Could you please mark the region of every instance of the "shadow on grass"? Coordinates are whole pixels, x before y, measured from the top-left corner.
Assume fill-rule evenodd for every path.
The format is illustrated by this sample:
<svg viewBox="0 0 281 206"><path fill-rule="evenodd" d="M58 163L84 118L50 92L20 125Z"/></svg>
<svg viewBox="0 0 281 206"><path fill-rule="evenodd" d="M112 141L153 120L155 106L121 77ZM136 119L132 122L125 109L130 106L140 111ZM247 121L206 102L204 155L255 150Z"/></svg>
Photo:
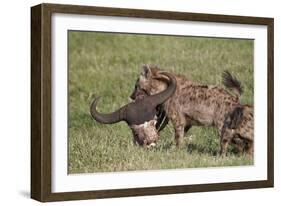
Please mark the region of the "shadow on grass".
<svg viewBox="0 0 281 206"><path fill-rule="evenodd" d="M186 150L186 152L190 154L194 153L203 154L207 154L213 156L217 156L219 152L211 148L208 148L208 146L206 146L190 143L188 143L183 146L182 145L182 149ZM156 151L168 151L168 150L172 151L176 150L180 150L180 148L177 148L177 147L174 142L167 142L165 143L159 147L153 148Z"/></svg>
<svg viewBox="0 0 281 206"><path fill-rule="evenodd" d="M217 150L215 150L211 148L209 148L206 146L195 144L190 143L190 144L185 145L187 146L187 152L191 154L196 151L199 154L208 154L214 156L218 156L219 154L219 149ZM227 153L228 154L236 155L240 156L242 154L239 154L237 150L232 146L231 145Z"/></svg>
<svg viewBox="0 0 281 206"><path fill-rule="evenodd" d="M196 144L189 143L188 145L187 143L187 152L191 154L194 152L197 152L199 154L208 154L213 156L217 156L218 155L218 151L214 151L214 150L209 148L206 146L204 146Z"/></svg>
<svg viewBox="0 0 281 206"><path fill-rule="evenodd" d="M166 142L165 144L161 146L161 150L166 150L164 151L172 149L174 146L175 148L175 146L173 142Z"/></svg>
<svg viewBox="0 0 281 206"><path fill-rule="evenodd" d="M175 144L175 143L171 141L172 142L166 142L160 145L153 148L153 151L171 151L184 150L188 153L190 154L194 153L203 154L207 154L212 156L216 156L218 155L218 151L213 150L215 149L210 148L207 146L200 145L198 144L189 143L183 144L179 149Z"/></svg>

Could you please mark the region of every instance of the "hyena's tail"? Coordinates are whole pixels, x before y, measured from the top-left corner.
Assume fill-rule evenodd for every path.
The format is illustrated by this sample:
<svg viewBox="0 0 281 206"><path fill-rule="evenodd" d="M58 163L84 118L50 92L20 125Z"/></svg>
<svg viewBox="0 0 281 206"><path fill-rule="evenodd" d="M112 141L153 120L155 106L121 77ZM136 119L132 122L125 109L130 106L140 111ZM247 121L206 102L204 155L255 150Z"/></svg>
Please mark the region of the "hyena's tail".
<svg viewBox="0 0 281 206"><path fill-rule="evenodd" d="M223 85L233 92L238 99L239 99L241 95L243 92L243 88L240 81L235 77L228 72L229 71L224 71L222 75L222 77Z"/></svg>

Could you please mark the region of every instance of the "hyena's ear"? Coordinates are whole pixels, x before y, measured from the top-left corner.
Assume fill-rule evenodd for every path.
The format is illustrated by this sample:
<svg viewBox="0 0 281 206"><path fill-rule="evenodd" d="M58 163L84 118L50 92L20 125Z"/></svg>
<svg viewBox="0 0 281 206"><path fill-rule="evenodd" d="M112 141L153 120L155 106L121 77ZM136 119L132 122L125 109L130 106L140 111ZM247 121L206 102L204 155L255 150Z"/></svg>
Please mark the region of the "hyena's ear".
<svg viewBox="0 0 281 206"><path fill-rule="evenodd" d="M141 68L141 74L144 78L148 78L151 77L152 73L150 67L147 65L143 65Z"/></svg>

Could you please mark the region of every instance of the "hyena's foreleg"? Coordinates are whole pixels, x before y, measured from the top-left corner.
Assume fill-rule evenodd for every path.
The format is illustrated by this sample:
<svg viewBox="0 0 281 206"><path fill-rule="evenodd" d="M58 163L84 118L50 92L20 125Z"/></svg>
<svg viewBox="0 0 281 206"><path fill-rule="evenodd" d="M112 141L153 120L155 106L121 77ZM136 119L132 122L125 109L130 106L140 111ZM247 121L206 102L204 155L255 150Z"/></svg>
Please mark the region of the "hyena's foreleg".
<svg viewBox="0 0 281 206"><path fill-rule="evenodd" d="M225 136L221 138L220 143L221 151L220 149L220 154L221 156L225 156L227 151L227 148L230 142L230 138L229 138Z"/></svg>
<svg viewBox="0 0 281 206"><path fill-rule="evenodd" d="M230 130L228 129L226 124L224 124L223 126L222 124L220 131L219 129L220 133L220 154L221 156L225 156L227 151L227 148L232 138L232 135Z"/></svg>
<svg viewBox="0 0 281 206"><path fill-rule="evenodd" d="M182 143L185 131L186 123L186 122L183 116L179 114L177 114L172 116L171 120L173 124L175 132L175 139L177 147L180 147Z"/></svg>

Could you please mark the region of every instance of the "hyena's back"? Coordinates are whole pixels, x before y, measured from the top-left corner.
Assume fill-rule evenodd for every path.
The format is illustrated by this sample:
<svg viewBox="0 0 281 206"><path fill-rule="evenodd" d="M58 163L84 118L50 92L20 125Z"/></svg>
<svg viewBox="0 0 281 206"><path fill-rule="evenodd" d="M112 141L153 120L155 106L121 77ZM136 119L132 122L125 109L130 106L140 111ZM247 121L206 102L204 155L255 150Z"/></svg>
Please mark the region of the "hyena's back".
<svg viewBox="0 0 281 206"><path fill-rule="evenodd" d="M234 107L238 102L240 100L230 94L222 88L215 86L195 84L181 76L178 76L179 84L175 94L165 104L165 108L168 113L168 116L173 119L181 118L179 116L184 116L187 124L193 125L216 126L220 126L225 117L224 111Z"/></svg>

